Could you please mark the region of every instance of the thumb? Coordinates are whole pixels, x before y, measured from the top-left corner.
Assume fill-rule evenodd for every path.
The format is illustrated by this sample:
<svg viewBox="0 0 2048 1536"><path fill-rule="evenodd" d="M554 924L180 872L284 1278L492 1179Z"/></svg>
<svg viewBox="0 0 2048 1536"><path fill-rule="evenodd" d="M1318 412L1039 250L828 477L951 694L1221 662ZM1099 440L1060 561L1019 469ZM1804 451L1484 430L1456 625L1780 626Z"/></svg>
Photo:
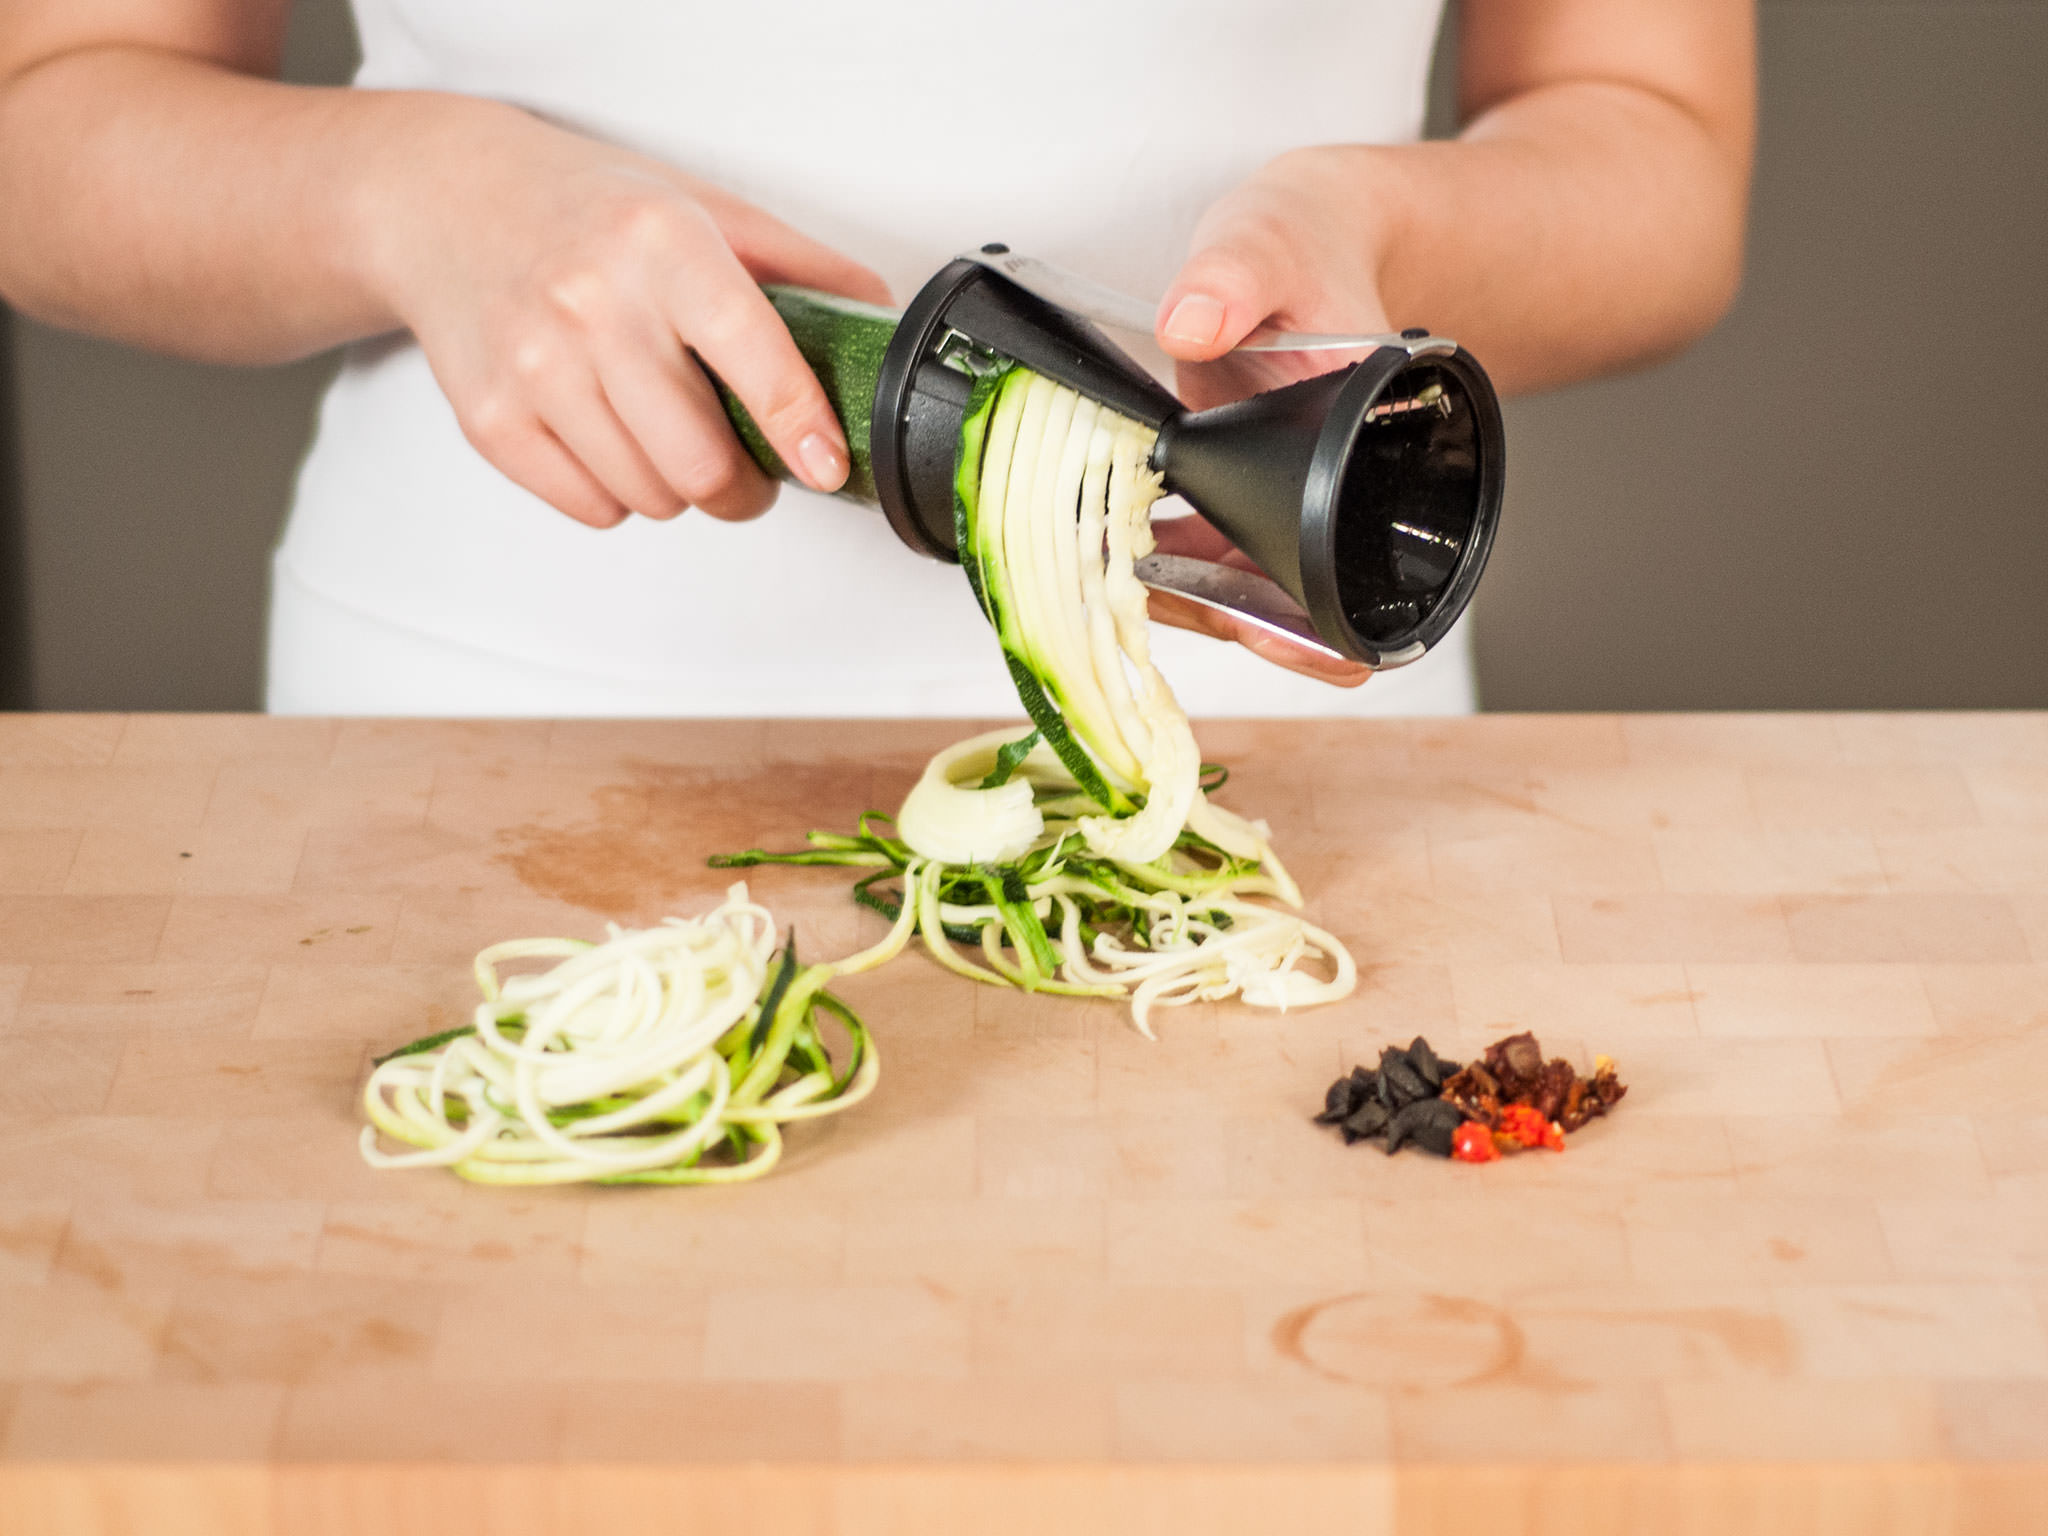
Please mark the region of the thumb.
<svg viewBox="0 0 2048 1536"><path fill-rule="evenodd" d="M1188 260L1163 297L1155 323L1158 345L1171 356L1181 361L1209 361L1224 355L1279 308L1281 284L1276 262L1226 238L1202 246Z"/></svg>

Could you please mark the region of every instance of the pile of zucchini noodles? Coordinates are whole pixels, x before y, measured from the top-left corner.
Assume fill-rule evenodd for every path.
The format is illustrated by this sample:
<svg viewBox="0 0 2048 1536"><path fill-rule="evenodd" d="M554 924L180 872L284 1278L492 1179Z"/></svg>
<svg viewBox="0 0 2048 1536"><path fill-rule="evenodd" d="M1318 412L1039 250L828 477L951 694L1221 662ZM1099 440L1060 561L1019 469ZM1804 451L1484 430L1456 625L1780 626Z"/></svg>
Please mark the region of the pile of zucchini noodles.
<svg viewBox="0 0 2048 1536"><path fill-rule="evenodd" d="M832 964L800 966L793 939L777 951L772 917L740 883L709 914L636 931L613 926L605 943L548 937L496 944L478 954L474 968L482 996L471 1025L421 1040L379 1060L365 1085L362 1154L376 1168L446 1166L466 1179L493 1184L741 1182L766 1174L780 1158L782 1124L841 1112L866 1098L877 1082L880 1058L858 1015L824 988L832 978L880 963L881 948ZM835 1018L850 1042L844 1065L834 1067L820 1026ZM546 970L504 976L503 965L527 960L555 960ZM419 1150L383 1152L377 1133Z"/></svg>
<svg viewBox="0 0 2048 1536"><path fill-rule="evenodd" d="M749 851L713 859L719 868L771 863L867 867L854 898L890 918L897 949L919 934L940 964L978 981L1036 991L1128 999L1136 1028L1150 1036L1153 1008L1235 996L1252 1005L1283 1009L1341 999L1356 985L1354 961L1338 939L1298 915L1302 894L1271 849L1268 830L1209 801L1224 772L1203 766L1187 719L1150 657L1146 597L1133 567L1153 546L1148 515L1162 488L1149 463L1154 433L1031 370L1013 367L979 381L964 424L955 490L958 547L973 590L998 636L1031 729L980 736L945 749L930 762L893 821L871 811L854 834L814 832L801 852Z"/></svg>

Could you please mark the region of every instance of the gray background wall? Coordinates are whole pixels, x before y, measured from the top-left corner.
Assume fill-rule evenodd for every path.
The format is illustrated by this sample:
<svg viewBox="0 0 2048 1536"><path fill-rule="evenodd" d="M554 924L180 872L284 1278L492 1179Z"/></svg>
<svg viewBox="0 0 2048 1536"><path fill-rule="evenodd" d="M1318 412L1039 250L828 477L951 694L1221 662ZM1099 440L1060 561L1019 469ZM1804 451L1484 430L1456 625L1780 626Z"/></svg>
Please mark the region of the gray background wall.
<svg viewBox="0 0 2048 1536"><path fill-rule="evenodd" d="M0 307L0 710L27 708L30 702L27 596L27 577L15 460L16 437L13 427L12 372L6 365L11 331L11 317Z"/></svg>
<svg viewBox="0 0 2048 1536"><path fill-rule="evenodd" d="M1734 313L1683 360L1646 373L1511 404L1510 500L1478 622L1483 693L1491 709L2048 706L2048 110L2048 0L1996 4L1764 1L1762 142L1748 280ZM173 363L16 322L17 495L0 461L0 703L54 708L251 708L259 701L265 561L328 364L248 374ZM290 70L300 79L345 79L353 50L341 0L300 0Z"/></svg>

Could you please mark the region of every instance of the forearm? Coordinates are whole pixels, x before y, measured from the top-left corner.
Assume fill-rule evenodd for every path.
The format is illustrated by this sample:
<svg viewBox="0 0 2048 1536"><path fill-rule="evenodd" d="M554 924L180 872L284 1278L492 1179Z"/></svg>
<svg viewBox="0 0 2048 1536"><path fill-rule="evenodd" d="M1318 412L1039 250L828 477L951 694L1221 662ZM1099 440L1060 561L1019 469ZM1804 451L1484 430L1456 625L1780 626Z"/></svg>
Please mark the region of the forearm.
<svg viewBox="0 0 2048 1536"><path fill-rule="evenodd" d="M1380 288L1393 325L1425 324L1469 344L1507 390L1540 389L1668 355L1704 333L1724 311L1739 283L1748 174L1747 143L1732 146L1681 106L1648 91L1621 84L1570 81L1517 95L1478 118L1457 141L1339 151L1354 195L1378 206Z"/></svg>
<svg viewBox="0 0 2048 1536"><path fill-rule="evenodd" d="M37 318L204 360L255 363L285 360L403 324L379 271L376 205L417 139L457 127L456 118L513 109L443 97L291 87L162 50L96 46L50 59L0 87L0 285L0 297Z"/></svg>

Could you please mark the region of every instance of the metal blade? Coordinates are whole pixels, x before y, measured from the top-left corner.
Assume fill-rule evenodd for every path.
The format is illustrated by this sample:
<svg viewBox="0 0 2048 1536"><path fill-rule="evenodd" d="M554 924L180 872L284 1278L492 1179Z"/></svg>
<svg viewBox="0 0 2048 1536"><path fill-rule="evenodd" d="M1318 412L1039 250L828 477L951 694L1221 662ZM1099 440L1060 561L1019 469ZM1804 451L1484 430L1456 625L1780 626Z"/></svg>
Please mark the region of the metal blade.
<svg viewBox="0 0 2048 1536"><path fill-rule="evenodd" d="M1262 629L1339 661L1349 660L1318 637L1306 613L1283 588L1259 573L1185 556L1155 553L1136 562L1137 578L1149 588L1174 593L1199 605L1233 615Z"/></svg>
<svg viewBox="0 0 2048 1536"><path fill-rule="evenodd" d="M1044 301L1106 327L1148 336L1153 335L1157 306L1038 259L1019 254L1004 246L992 246L966 253L964 257L997 272ZM1456 351L1457 344L1449 338L1392 334L1347 334L1291 332L1260 325L1233 350L1254 352L1352 350L1394 347L1415 356Z"/></svg>

